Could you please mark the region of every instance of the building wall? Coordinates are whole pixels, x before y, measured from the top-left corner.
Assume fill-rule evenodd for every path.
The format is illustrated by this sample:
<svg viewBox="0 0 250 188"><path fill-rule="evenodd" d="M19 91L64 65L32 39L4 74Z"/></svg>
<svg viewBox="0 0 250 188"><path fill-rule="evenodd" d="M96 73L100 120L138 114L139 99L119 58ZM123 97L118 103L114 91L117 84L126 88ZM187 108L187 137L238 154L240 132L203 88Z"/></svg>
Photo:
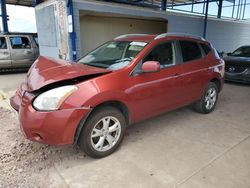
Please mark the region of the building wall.
<svg viewBox="0 0 250 188"><path fill-rule="evenodd" d="M74 22L75 26L76 40L77 58L79 58L85 53L83 48L85 47L84 42L81 38L81 32L84 32L85 28L84 27L81 23L81 19L82 11L91 15L102 16L112 16L118 18L129 18L134 19L163 21L164 20L167 24L167 16L166 12L163 12L144 8L113 3L112 3L92 1L78 0L73 0L74 4ZM108 35L107 30L105 34L103 35ZM126 32L122 33L126 35Z"/></svg>
<svg viewBox="0 0 250 188"><path fill-rule="evenodd" d="M36 22L37 26L38 36L40 55L64 59L69 59L70 52L68 36L68 28L67 9L65 1L57 0L49 0L45 2L36 6L35 10L36 16Z"/></svg>
<svg viewBox="0 0 250 188"><path fill-rule="evenodd" d="M207 39L212 42L215 47L218 51L231 52L235 50L237 48L243 45L250 45L250 23L238 22L219 21L217 20L209 20L208 25L207 35Z"/></svg>
<svg viewBox="0 0 250 188"><path fill-rule="evenodd" d="M40 6L36 8L36 21L38 33L39 50L41 55L48 56L53 56L58 53L57 31L56 24L56 20L54 12L54 4L49 4L44 7L40 7Z"/></svg>
<svg viewBox="0 0 250 188"><path fill-rule="evenodd" d="M154 11L139 7L123 5L119 4L107 3L103 4L99 2L87 1L79 0L75 0L75 21L78 22L76 28L78 41L81 34L77 32L81 32L79 28L80 27L79 20L79 11L82 10L86 11L90 11L97 14L100 12L105 13L111 13L134 17L157 18L164 19L168 21L168 32L174 32L187 33L201 36L203 35L204 17L200 16L193 16L185 14L175 13L170 12ZM218 51L230 52L242 45L250 44L249 37L250 39L250 23L245 21L244 22L224 20L220 19L209 18L207 26L207 35L206 39L209 40ZM81 54L81 40L77 42L78 54Z"/></svg>
<svg viewBox="0 0 250 188"><path fill-rule="evenodd" d="M86 54L98 46L120 35L134 33L152 34L156 33L160 34L161 33L167 32L167 25L166 21L156 21L137 19L128 18L120 17L95 16L89 15L82 15L80 19L80 30L82 55Z"/></svg>
<svg viewBox="0 0 250 188"><path fill-rule="evenodd" d="M244 22L224 20L213 19L209 18L207 25L207 35L206 39L209 40L218 51L231 52L240 46L248 44L250 46L250 22ZM203 17L177 14L172 13L168 13L168 32L175 32L188 33L203 36L203 31L204 21Z"/></svg>
<svg viewBox="0 0 250 188"><path fill-rule="evenodd" d="M99 16L107 15L112 17L129 18L145 20L156 20L165 21L167 26L168 32L175 32L188 33L202 36L203 32L203 22L204 18L200 16L192 16L184 14L180 14L169 12L165 12L158 10L153 10L145 8L126 5L96 1L77 0L73 0L74 4L74 26L76 37L76 42L77 58L81 57L85 49L82 49L85 45L81 35L82 31L84 33L85 29L81 23L82 12L86 12L89 14ZM207 38L215 47L219 51L230 52L242 45L250 44L249 38L250 38L250 22L229 21L214 19L209 19L207 26ZM45 7L56 2L60 2L60 0L50 0L37 6L36 10L37 12L37 22L38 34L40 45L40 54L58 58L60 55L60 48L59 32L62 30L57 26L55 29L53 22L55 22L55 25L60 25L56 15L54 19L51 8L49 8L42 10L42 7ZM68 51L72 53L72 49Z"/></svg>
<svg viewBox="0 0 250 188"><path fill-rule="evenodd" d="M181 15L181 14L168 13L167 15L168 21L168 31L171 32L176 33L174 32L183 33L187 33L195 35L202 36L203 32L203 21L200 17L194 16Z"/></svg>

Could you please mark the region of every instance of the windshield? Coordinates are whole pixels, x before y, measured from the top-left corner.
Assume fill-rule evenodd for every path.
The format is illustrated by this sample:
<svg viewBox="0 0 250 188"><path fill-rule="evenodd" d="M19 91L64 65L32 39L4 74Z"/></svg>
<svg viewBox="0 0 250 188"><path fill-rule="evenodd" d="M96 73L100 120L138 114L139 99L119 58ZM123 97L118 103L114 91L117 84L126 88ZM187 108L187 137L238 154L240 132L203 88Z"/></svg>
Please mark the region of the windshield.
<svg viewBox="0 0 250 188"><path fill-rule="evenodd" d="M241 47L234 51L231 56L240 57L250 57L250 46L246 47Z"/></svg>
<svg viewBox="0 0 250 188"><path fill-rule="evenodd" d="M104 68L111 70L117 70L122 68L130 64L131 62L138 54L147 44L146 42L126 41L111 41L107 43L106 43L88 54L84 57L78 61L78 63L85 64L97 67Z"/></svg>

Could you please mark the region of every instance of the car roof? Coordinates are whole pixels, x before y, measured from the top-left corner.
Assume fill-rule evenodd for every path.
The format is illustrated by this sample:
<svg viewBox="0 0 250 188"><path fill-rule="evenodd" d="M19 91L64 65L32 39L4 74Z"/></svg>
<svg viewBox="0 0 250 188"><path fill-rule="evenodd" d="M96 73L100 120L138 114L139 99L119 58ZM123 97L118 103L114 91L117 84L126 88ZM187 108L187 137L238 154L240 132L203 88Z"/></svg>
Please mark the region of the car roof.
<svg viewBox="0 0 250 188"><path fill-rule="evenodd" d="M157 35L153 34L154 35L146 34L128 34L119 36L114 39L114 40L123 41L140 41L151 42L155 40L166 38L170 38L177 39L181 40L181 39L185 40L189 39L199 41L208 42L205 39L199 36L192 35L184 33L165 33Z"/></svg>

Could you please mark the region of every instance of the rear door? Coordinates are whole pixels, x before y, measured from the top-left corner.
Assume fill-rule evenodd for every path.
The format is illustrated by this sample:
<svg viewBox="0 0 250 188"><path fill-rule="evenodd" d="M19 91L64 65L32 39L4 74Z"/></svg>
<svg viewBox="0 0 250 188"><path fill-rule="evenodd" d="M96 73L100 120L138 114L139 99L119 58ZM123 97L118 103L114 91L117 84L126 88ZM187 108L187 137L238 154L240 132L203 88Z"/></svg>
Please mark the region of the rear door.
<svg viewBox="0 0 250 188"><path fill-rule="evenodd" d="M207 64L205 58L204 58L200 47L197 42L189 40L180 40L179 43L179 48L182 55L181 75L180 79L182 80L183 93L182 97L185 102L185 103L189 103L199 99L203 93L204 87L204 78L206 78L207 70Z"/></svg>
<svg viewBox="0 0 250 188"><path fill-rule="evenodd" d="M5 36L0 36L0 68L10 68L11 66L11 56L8 44L7 45L7 40Z"/></svg>
<svg viewBox="0 0 250 188"><path fill-rule="evenodd" d="M32 47L30 39L28 36L9 36L10 43L11 47L12 67L30 67L34 60L34 56Z"/></svg>

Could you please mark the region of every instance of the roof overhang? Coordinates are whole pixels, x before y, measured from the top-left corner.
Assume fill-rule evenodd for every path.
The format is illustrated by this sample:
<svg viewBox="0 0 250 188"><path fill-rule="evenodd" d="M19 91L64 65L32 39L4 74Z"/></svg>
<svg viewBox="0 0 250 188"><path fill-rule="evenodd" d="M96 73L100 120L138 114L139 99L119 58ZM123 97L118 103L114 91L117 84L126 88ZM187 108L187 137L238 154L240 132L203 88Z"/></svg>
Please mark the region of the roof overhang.
<svg viewBox="0 0 250 188"><path fill-rule="evenodd" d="M17 5L24 6L33 7L38 4L46 0L6 0L6 4Z"/></svg>
<svg viewBox="0 0 250 188"><path fill-rule="evenodd" d="M34 7L36 5L46 0L6 0L7 5L8 4L24 6ZM142 3L142 2L146 4L152 4L159 5L161 4L161 0L129 0L131 1L125 0L114 0L112 1L119 2L126 2L131 4L132 3ZM206 0L165 0L169 3L174 5L178 4L193 3L198 3L202 1L204 2ZM236 0L224 0L229 2L233 2L232 3Z"/></svg>

